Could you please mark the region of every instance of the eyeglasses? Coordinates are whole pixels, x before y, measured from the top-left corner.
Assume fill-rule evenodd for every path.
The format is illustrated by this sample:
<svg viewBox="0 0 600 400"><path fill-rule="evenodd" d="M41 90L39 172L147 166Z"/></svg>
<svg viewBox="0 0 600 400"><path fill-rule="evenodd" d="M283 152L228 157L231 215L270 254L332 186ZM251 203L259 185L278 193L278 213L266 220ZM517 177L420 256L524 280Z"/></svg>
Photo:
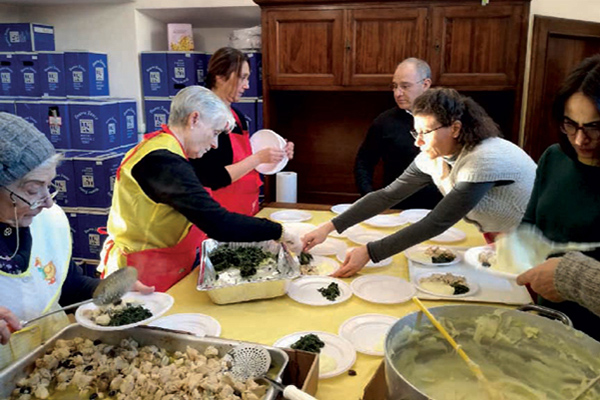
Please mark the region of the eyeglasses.
<svg viewBox="0 0 600 400"><path fill-rule="evenodd" d="M418 132L415 130L411 130L410 132L414 139L418 139L419 135L423 135L423 136L438 130L442 128L448 127L448 125L442 125L434 129L429 130L429 131L422 132Z"/></svg>
<svg viewBox="0 0 600 400"><path fill-rule="evenodd" d="M17 198L29 206L32 210L40 207L49 199L53 199L57 196L59 192L55 186L52 184L48 190L49 194L46 196L33 202L31 202L16 193L12 191L6 187L2 187L9 192L13 201L14 201L13 196Z"/></svg>
<svg viewBox="0 0 600 400"><path fill-rule="evenodd" d="M576 136L578 131L581 130L583 134L593 141L600 139L600 121L596 121L588 124L580 125L566 117L565 117L563 121L560 126L561 131L567 135L572 137Z"/></svg>
<svg viewBox="0 0 600 400"><path fill-rule="evenodd" d="M422 82L428 78L425 78L413 83L400 83L400 84L393 82L389 86L392 91L395 91L399 89L405 92L411 89L413 86Z"/></svg>

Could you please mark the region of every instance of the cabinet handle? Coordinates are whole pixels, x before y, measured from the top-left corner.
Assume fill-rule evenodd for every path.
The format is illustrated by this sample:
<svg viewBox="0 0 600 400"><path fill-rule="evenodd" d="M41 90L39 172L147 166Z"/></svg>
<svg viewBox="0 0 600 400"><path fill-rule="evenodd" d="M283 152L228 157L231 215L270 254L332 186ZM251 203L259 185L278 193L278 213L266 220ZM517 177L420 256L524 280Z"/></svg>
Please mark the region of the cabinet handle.
<svg viewBox="0 0 600 400"><path fill-rule="evenodd" d="M350 51L351 49L350 40L346 40L346 42L345 47L346 51Z"/></svg>
<svg viewBox="0 0 600 400"><path fill-rule="evenodd" d="M439 43L436 43L434 46L434 50L438 53L440 52L440 49L441 47Z"/></svg>

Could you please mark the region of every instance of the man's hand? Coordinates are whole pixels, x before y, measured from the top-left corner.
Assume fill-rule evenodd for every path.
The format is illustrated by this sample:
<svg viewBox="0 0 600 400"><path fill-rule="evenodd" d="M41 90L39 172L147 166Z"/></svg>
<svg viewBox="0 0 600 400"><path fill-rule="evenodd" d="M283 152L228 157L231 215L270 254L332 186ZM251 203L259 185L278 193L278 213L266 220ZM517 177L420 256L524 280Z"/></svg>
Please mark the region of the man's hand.
<svg viewBox="0 0 600 400"><path fill-rule="evenodd" d="M517 277L517 284L522 285L529 284L532 290L548 300L554 302L561 302L565 300L559 293L556 288L554 282L555 272L561 258L549 258L549 259L535 267L523 273Z"/></svg>

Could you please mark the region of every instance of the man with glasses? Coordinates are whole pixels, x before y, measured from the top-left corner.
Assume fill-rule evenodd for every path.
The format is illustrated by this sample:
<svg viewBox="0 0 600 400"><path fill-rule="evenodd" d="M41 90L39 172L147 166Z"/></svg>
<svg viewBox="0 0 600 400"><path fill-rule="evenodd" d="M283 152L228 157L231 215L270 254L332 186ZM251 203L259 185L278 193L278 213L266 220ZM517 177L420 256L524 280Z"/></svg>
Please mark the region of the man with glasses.
<svg viewBox="0 0 600 400"><path fill-rule="evenodd" d="M383 161L384 173L383 182L385 187L401 175L419 153L419 149L415 144L410 132L413 128L413 117L410 112L414 100L431 86L431 71L429 66L425 61L414 58L408 58L400 63L397 67L390 86L397 106L382 113L373 122L358 152L355 163L355 179L360 195L363 196L377 189L373 185L374 170L379 161ZM434 185L429 185L420 192L396 205L395 208L405 209L414 208L425 208L432 209L443 197Z"/></svg>

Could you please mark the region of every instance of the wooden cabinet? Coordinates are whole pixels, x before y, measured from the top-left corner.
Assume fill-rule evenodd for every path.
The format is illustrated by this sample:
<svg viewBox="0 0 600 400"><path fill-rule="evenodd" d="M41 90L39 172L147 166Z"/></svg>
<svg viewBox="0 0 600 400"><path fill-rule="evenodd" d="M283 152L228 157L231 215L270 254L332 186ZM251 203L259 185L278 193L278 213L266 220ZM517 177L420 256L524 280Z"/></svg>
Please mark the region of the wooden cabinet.
<svg viewBox="0 0 600 400"><path fill-rule="evenodd" d="M519 76L519 53L520 43L527 33L523 30L526 25L522 23L524 7L519 5L505 5L499 4L492 7L456 6L435 7L432 11L432 46L429 56L433 74L433 81L438 85L447 86L474 87L515 87Z"/></svg>

